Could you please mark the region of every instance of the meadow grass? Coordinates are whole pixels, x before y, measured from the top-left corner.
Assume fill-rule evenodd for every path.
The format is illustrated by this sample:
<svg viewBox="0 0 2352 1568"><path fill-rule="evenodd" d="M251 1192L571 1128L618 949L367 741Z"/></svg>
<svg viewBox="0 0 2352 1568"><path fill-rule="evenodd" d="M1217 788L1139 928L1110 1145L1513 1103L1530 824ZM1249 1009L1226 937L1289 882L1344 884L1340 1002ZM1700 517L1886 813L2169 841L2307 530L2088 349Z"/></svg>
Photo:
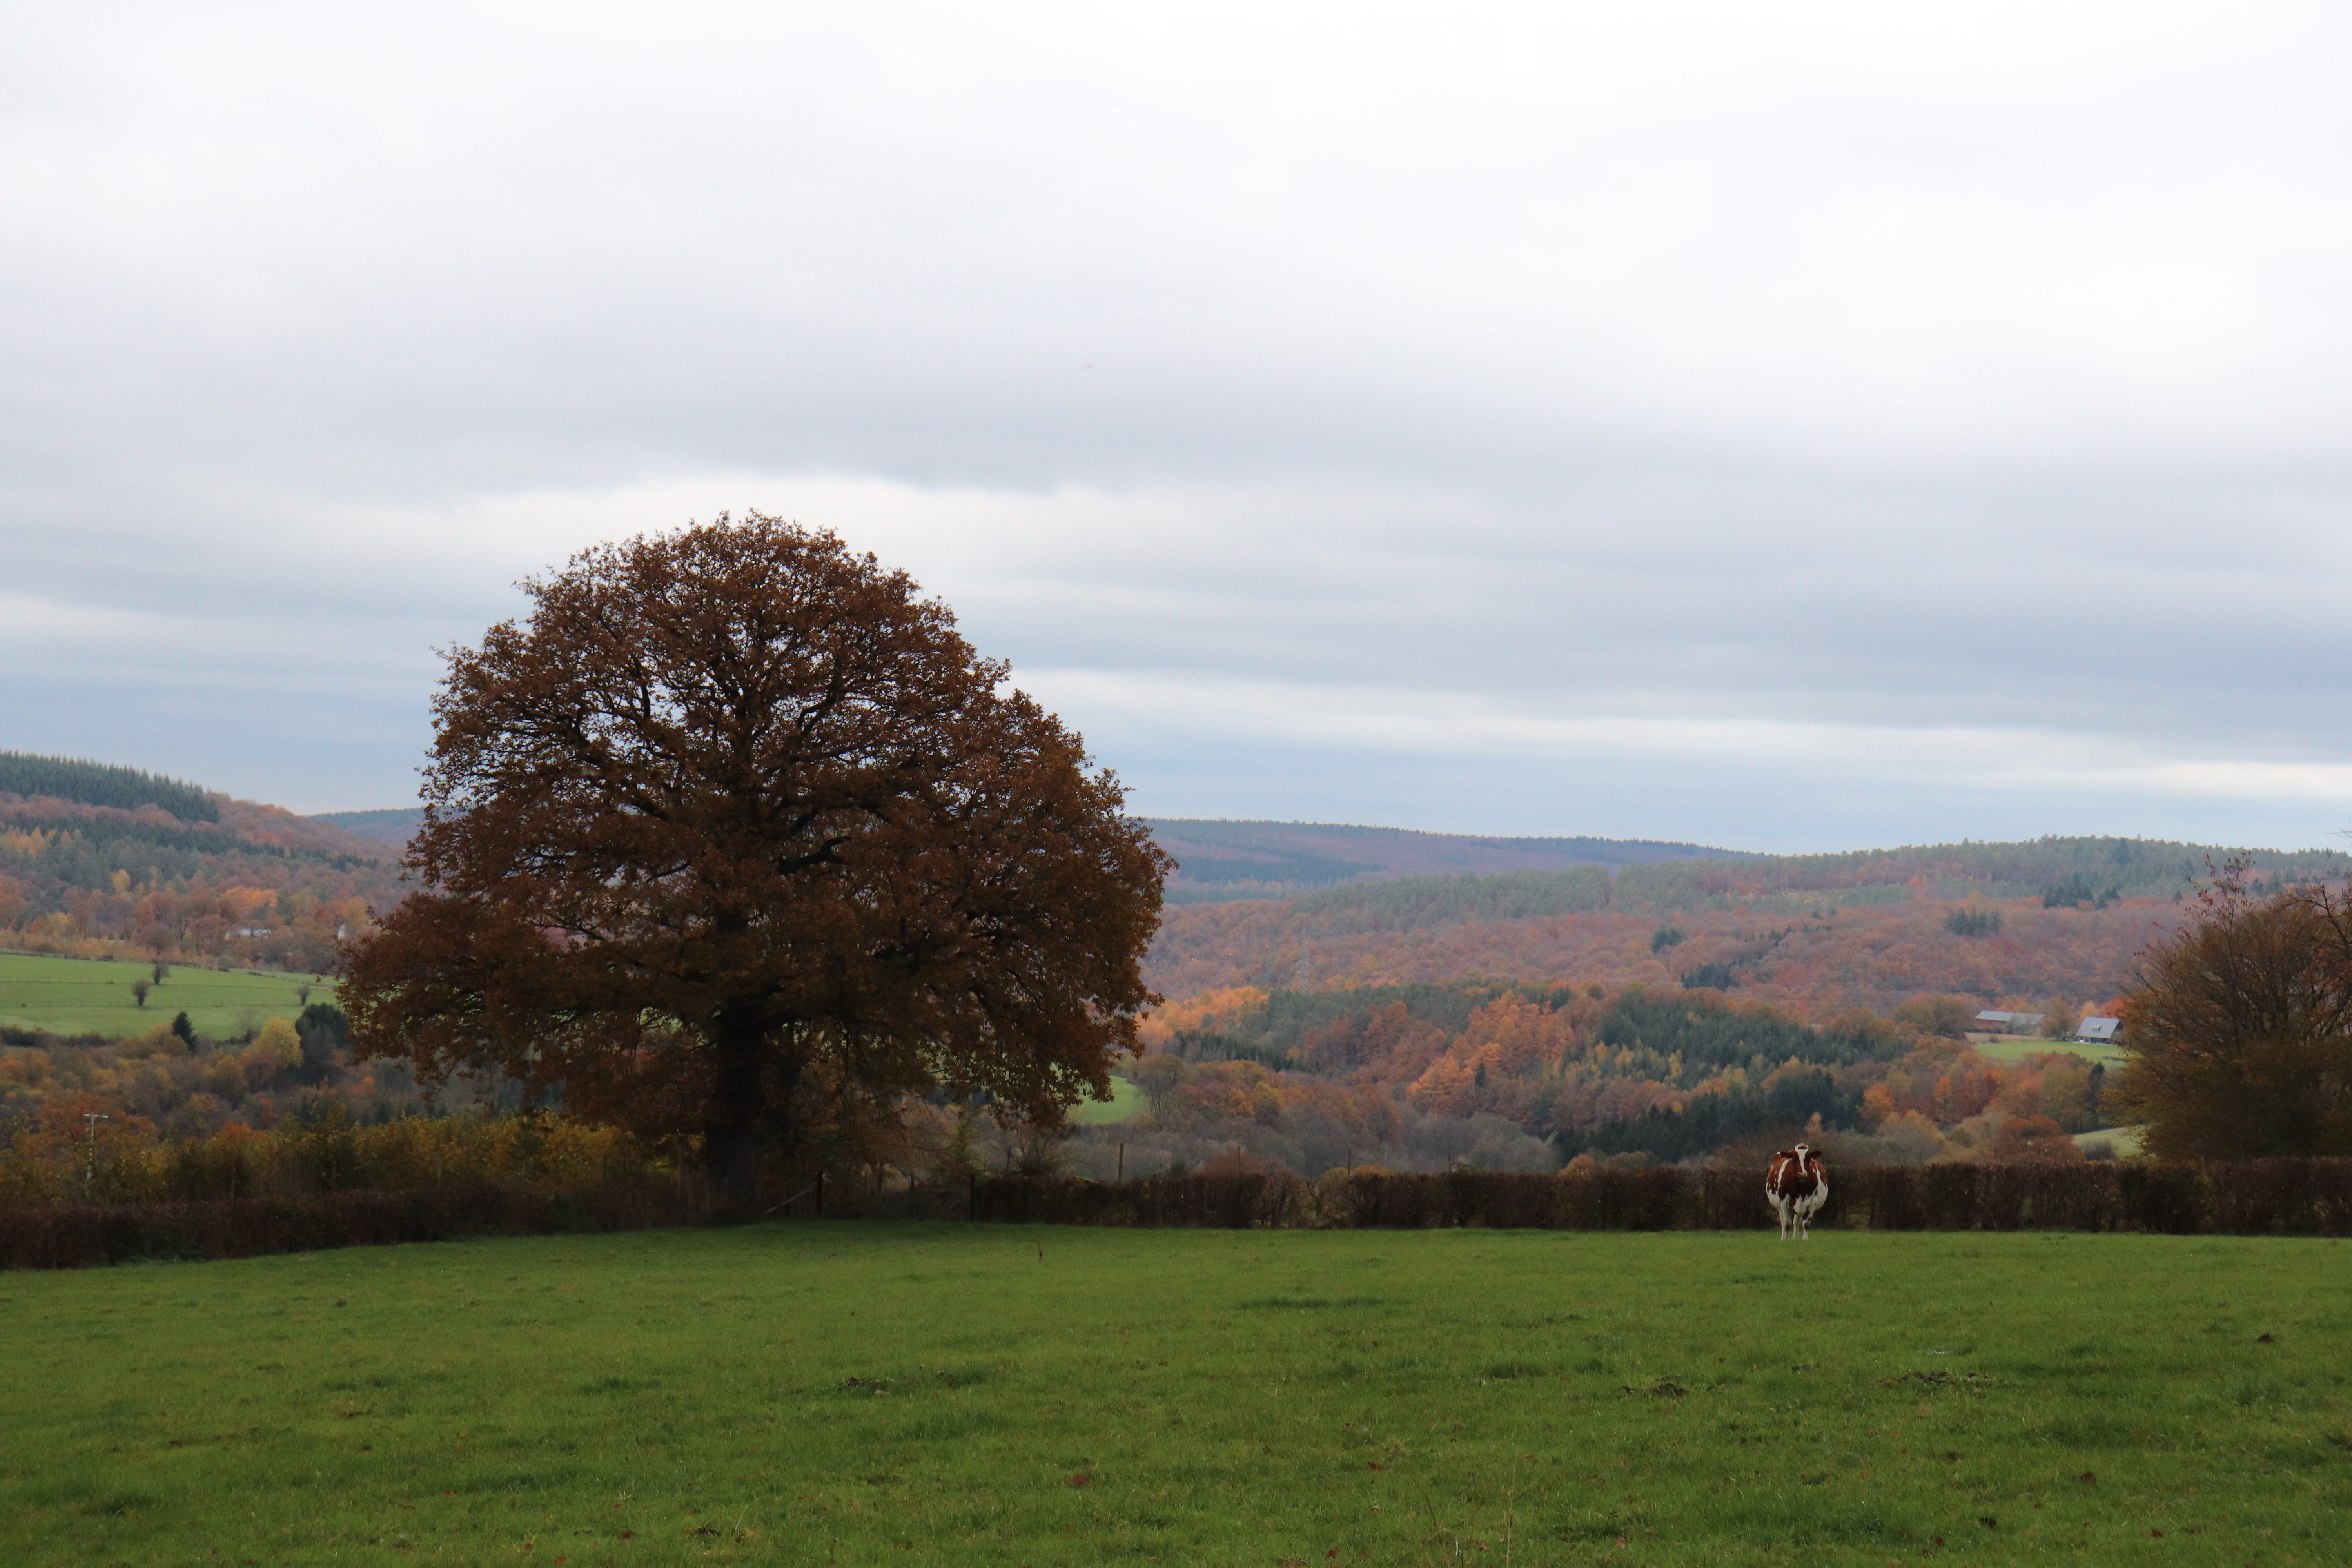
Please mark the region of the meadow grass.
<svg viewBox="0 0 2352 1568"><path fill-rule="evenodd" d="M2097 1143L2105 1143L2118 1159L2137 1159L2144 1153L2144 1127L2130 1126L2111 1128L2074 1135L2073 1140L2078 1147L2087 1148Z"/></svg>
<svg viewBox="0 0 2352 1568"><path fill-rule="evenodd" d="M334 983L313 975L268 972L221 972L173 964L163 982L152 984L143 1009L137 1005L130 985L152 974L149 963L0 952L0 1024L68 1036L89 1034L121 1038L169 1025L177 1012L187 1011L194 1030L220 1038L235 1035L272 1016L295 1017L303 1005L298 987L308 985L312 1002L334 1002Z"/></svg>
<svg viewBox="0 0 2352 1568"><path fill-rule="evenodd" d="M2016 1037L1972 1038L1970 1047L1988 1061L2013 1064L2024 1061L2028 1058L2053 1053L2072 1055L2085 1064L2101 1064L2112 1069L2123 1064L2127 1057L2118 1042L2082 1042Z"/></svg>
<svg viewBox="0 0 2352 1568"><path fill-rule="evenodd" d="M1768 1563L2338 1563L2352 1547L2350 1251L2325 1239L1832 1233L1785 1246L1769 1233L1224 1232L837 1224L501 1240L0 1279L0 1559L11 1563L766 1563L868 1564Z"/></svg>
<svg viewBox="0 0 2352 1568"><path fill-rule="evenodd" d="M1124 1123L1140 1114L1145 1108L1140 1088L1129 1079L1111 1075L1112 1100L1106 1101L1084 1100L1070 1112L1070 1121L1080 1125L1105 1125Z"/></svg>

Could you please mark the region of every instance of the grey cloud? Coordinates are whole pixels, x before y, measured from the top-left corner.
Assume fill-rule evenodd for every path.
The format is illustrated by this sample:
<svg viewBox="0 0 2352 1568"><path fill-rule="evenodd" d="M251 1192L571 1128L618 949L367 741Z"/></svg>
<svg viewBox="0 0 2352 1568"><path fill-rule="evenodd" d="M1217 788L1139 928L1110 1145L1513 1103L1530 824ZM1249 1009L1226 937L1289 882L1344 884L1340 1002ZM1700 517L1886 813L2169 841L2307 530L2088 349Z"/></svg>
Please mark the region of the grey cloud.
<svg viewBox="0 0 2352 1568"><path fill-rule="evenodd" d="M66 9L11 20L0 59L0 589L42 609L0 627L8 743L120 755L323 808L405 794L438 643L469 639L515 604L509 580L596 538L748 503L793 510L916 566L1024 668L1168 680L1486 704L1543 722L1629 716L1901 731L2010 729L2185 761L2344 762L2346 527L2352 112L2333 78L2347 26L2325 8L1972 7L1967 16L1710 6L1492 11L709 8L685 14L425 6ZM2327 830L2352 801L1881 778L1862 803L1842 763L1723 758L1736 789L1630 752L1533 761L1276 739L1195 716L1146 723L1108 700L1076 718L1155 808L1807 842L1876 822L1900 837L2032 827L2038 812Z"/></svg>

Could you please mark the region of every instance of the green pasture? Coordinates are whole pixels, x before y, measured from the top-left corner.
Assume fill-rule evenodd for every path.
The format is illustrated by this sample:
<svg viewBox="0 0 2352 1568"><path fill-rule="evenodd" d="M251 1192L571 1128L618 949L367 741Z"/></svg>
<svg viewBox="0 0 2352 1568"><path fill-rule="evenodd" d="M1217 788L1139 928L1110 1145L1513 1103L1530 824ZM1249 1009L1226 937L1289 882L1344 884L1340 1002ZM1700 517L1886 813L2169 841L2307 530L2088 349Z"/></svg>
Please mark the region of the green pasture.
<svg viewBox="0 0 2352 1568"><path fill-rule="evenodd" d="M2352 1250L2323 1239L1837 1233L1784 1245L1769 1233L1200 1232L844 1223L481 1242L0 1279L0 1559L14 1563L1055 1564L1486 1564L2316 1563L2352 1558Z"/></svg>
<svg viewBox="0 0 2352 1568"><path fill-rule="evenodd" d="M2076 1146L2087 1148L2094 1143L2105 1143L2111 1148L2118 1159L2133 1159L2140 1157L2144 1152L2143 1140L2144 1129L2140 1127L2117 1127L2073 1135Z"/></svg>
<svg viewBox="0 0 2352 1568"><path fill-rule="evenodd" d="M1071 1122L1081 1125L1097 1125L1121 1123L1141 1113L1144 1109L1144 1101L1139 1088L1130 1080L1114 1075L1110 1080L1114 1097L1108 1101L1083 1101L1072 1109L1068 1118Z"/></svg>
<svg viewBox="0 0 2352 1568"><path fill-rule="evenodd" d="M2080 1058L2084 1064L2100 1063L2113 1068L2125 1061L2125 1054L2119 1043L2061 1041L2023 1037L1972 1037L1970 1044L1977 1054L1990 1061L2013 1063L2023 1061L2027 1057L2052 1053L2069 1054Z"/></svg>
<svg viewBox="0 0 2352 1568"><path fill-rule="evenodd" d="M310 975L251 971L224 972L174 965L162 984L152 984L149 963L0 952L0 1025L70 1036L90 1034L117 1037L142 1034L185 1010L195 1031L218 1037L237 1035L274 1016L295 1017L302 1007L297 988L307 984L313 1002L333 1002L333 982ZM152 980L145 1007L138 1006L130 986L141 978Z"/></svg>

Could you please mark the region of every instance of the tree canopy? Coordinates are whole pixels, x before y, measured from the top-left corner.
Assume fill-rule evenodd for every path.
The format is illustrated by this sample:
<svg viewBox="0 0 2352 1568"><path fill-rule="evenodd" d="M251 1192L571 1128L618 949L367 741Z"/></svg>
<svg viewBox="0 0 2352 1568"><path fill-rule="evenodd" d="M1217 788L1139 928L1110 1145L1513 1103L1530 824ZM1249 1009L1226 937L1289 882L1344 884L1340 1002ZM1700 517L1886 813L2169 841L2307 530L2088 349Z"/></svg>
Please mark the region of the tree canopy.
<svg viewBox="0 0 2352 1568"><path fill-rule="evenodd" d="M2352 904L2324 889L2303 889L2258 898L2232 867L2203 893L2197 921L2145 956L2142 977L2123 999L2125 1068L2109 1096L2118 1112L2145 1120L2148 1152L2170 1159L2352 1154Z"/></svg>
<svg viewBox="0 0 2352 1568"><path fill-rule="evenodd" d="M155 805L184 821L218 823L221 816L218 804L201 786L136 769L75 759L0 751L0 793L26 796L42 796L129 810Z"/></svg>
<svg viewBox="0 0 2352 1568"><path fill-rule="evenodd" d="M410 871L422 887L350 953L341 996L361 1054L405 1058L430 1079L456 1071L510 1073L579 1110L700 1138L707 1170L730 1202L750 1201L763 1149L791 1142L825 1098L986 1092L1005 1113L1052 1121L1081 1095L1107 1093L1110 1055L1134 1045L1137 1014L1155 1001L1140 977L1168 866L1108 771L1092 771L1080 738L1006 682L1006 666L977 656L943 605L833 536L755 513L589 550L556 574L524 583L531 611L449 657Z"/></svg>

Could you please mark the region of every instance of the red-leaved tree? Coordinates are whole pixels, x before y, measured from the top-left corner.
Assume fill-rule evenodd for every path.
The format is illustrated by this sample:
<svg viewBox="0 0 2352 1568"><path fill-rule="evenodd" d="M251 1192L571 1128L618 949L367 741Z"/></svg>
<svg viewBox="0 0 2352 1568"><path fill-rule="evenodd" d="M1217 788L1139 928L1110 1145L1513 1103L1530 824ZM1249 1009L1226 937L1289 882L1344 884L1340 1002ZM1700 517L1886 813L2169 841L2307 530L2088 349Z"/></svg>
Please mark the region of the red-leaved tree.
<svg viewBox="0 0 2352 1568"><path fill-rule="evenodd" d="M1080 739L1016 690L957 633L947 607L832 536L756 514L586 551L558 574L526 583L531 612L450 656L410 871L423 887L349 952L341 996L360 1055L406 1058L429 1079L457 1070L507 1072L579 1110L699 1138L705 1167L730 1207L751 1203L764 1149L792 1145L811 1104L851 1092L877 1100L937 1088L989 1094L1003 1113L1052 1123L1080 1096L1107 1093L1110 1056L1134 1045L1137 1014L1154 1002L1139 973L1169 867L1108 772L1091 771Z"/></svg>
<svg viewBox="0 0 2352 1568"><path fill-rule="evenodd" d="M2231 863L2200 893L2196 921L2144 956L2142 974L2122 999L2124 1065L2106 1098L2121 1114L2145 1121L2147 1151L2169 1159L2352 1154L2352 900L2321 887L2266 894L2248 886L2242 864Z"/></svg>

